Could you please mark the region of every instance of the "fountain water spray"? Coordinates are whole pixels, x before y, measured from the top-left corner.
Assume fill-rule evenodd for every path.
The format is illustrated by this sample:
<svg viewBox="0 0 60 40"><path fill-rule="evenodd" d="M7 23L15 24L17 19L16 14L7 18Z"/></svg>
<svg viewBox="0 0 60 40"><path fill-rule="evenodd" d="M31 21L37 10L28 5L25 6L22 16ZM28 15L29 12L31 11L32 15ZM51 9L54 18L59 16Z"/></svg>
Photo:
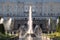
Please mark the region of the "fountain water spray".
<svg viewBox="0 0 60 40"><path fill-rule="evenodd" d="M12 20L12 18L8 18L10 19L6 22L4 24L6 30L10 30L12 28L10 28Z"/></svg>
<svg viewBox="0 0 60 40"><path fill-rule="evenodd" d="M59 19L57 19L57 25L59 23Z"/></svg>
<svg viewBox="0 0 60 40"><path fill-rule="evenodd" d="M32 39L31 34L33 34L32 25L32 7L30 5L29 10L29 14L28 25L28 30L23 37L25 37L27 34L28 36L26 40L33 40L33 37ZM19 37L20 39L21 37L21 33Z"/></svg>
<svg viewBox="0 0 60 40"><path fill-rule="evenodd" d="M34 33L33 32L32 27L32 7L30 5L29 12L29 19L28 24L29 28L27 33L30 34Z"/></svg>
<svg viewBox="0 0 60 40"><path fill-rule="evenodd" d="M50 19L49 17L48 25L50 26Z"/></svg>
<svg viewBox="0 0 60 40"><path fill-rule="evenodd" d="M2 24L4 20L3 17L2 19L1 17L0 24Z"/></svg>
<svg viewBox="0 0 60 40"><path fill-rule="evenodd" d="M27 32L29 35L27 39L28 40L33 40L33 37L32 39L31 34L33 34L32 25L32 7L30 5L29 10L29 15L28 26L29 27Z"/></svg>
<svg viewBox="0 0 60 40"><path fill-rule="evenodd" d="M49 31L48 29L48 33L49 35L50 25L50 21L51 21L49 17L48 22L48 27Z"/></svg>

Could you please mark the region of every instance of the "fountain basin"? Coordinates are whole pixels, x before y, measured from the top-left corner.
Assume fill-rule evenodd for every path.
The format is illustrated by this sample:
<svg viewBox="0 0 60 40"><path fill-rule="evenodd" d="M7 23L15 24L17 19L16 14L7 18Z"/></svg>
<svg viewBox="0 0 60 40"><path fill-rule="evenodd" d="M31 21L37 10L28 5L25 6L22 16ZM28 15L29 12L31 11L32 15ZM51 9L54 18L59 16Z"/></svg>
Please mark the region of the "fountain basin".
<svg viewBox="0 0 60 40"><path fill-rule="evenodd" d="M34 34L27 34L27 38L28 36L35 37L37 36Z"/></svg>

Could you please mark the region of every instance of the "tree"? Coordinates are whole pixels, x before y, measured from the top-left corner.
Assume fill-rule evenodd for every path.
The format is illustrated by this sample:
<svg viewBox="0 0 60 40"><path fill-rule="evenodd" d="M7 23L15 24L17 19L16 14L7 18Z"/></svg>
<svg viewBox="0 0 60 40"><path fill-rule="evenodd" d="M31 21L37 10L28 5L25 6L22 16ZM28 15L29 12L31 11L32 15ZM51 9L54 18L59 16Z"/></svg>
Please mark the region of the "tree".
<svg viewBox="0 0 60 40"><path fill-rule="evenodd" d="M5 32L4 25L2 24L0 24L0 33L5 34ZM1 16L0 19L1 21Z"/></svg>
<svg viewBox="0 0 60 40"><path fill-rule="evenodd" d="M51 32L53 32L54 28L54 20L53 22L52 18L50 18L50 22Z"/></svg>
<svg viewBox="0 0 60 40"><path fill-rule="evenodd" d="M59 17L59 23L57 25L57 32L60 32L60 15Z"/></svg>
<svg viewBox="0 0 60 40"><path fill-rule="evenodd" d="M0 31L2 34L6 34L5 33L4 25L2 24L0 24Z"/></svg>

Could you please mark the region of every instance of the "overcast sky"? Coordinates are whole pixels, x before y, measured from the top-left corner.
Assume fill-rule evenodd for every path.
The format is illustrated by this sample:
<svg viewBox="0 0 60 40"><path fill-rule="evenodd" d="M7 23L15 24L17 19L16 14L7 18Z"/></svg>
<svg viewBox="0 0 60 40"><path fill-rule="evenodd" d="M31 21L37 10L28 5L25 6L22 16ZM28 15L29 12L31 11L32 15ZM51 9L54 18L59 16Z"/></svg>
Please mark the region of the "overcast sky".
<svg viewBox="0 0 60 40"><path fill-rule="evenodd" d="M19 1L24 2L43 2L41 1L48 2L60 2L60 0L0 0L0 2L7 2L5 1L15 2Z"/></svg>

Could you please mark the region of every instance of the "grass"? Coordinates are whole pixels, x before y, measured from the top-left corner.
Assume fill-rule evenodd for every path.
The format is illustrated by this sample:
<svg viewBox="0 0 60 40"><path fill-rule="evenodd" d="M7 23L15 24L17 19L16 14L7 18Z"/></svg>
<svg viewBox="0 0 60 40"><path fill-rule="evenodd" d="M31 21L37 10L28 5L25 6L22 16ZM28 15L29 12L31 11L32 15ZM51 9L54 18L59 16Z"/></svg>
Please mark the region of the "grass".
<svg viewBox="0 0 60 40"><path fill-rule="evenodd" d="M60 40L60 32L54 32L56 33L46 34L45 35L50 38L54 38L58 40Z"/></svg>
<svg viewBox="0 0 60 40"><path fill-rule="evenodd" d="M0 40L5 40L13 38L17 37L15 35L11 35L11 36L8 34L4 34L0 33Z"/></svg>

